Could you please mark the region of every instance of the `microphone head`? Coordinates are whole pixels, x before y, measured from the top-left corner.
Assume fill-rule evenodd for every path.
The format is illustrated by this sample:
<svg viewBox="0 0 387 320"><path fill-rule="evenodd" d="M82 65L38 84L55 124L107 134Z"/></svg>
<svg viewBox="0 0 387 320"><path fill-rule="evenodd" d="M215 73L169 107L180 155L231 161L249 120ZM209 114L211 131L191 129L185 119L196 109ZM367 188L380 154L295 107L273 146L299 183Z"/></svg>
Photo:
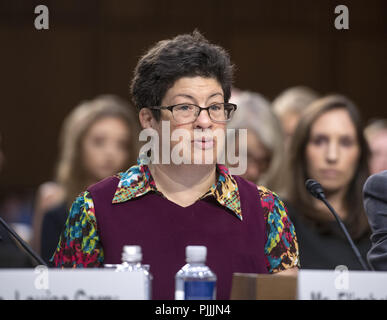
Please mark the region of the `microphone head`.
<svg viewBox="0 0 387 320"><path fill-rule="evenodd" d="M315 180L311 179L307 179L309 180L306 180L305 185L306 188L311 194L313 196L316 198L321 200L325 198L325 195L322 187L320 183Z"/></svg>

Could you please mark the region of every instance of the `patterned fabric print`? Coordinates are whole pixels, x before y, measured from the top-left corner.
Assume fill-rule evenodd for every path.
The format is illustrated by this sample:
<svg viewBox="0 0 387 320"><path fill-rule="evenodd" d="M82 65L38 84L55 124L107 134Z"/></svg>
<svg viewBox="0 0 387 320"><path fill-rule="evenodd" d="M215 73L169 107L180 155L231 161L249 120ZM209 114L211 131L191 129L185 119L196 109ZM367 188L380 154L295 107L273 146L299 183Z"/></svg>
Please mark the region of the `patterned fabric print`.
<svg viewBox="0 0 387 320"><path fill-rule="evenodd" d="M221 165L217 164L217 172L219 175L217 183L212 185L209 191L199 199L201 199L212 195L221 205L226 207L235 213L238 218L242 221L242 215L240 203L240 198L237 183L229 173L228 167Z"/></svg>
<svg viewBox="0 0 387 320"><path fill-rule="evenodd" d="M152 177L148 166L138 161L137 165L133 166L124 173L119 173L117 176L120 180L113 198L113 203L119 203L127 201L133 198L141 196L150 191L158 192L154 181ZM220 204L228 208L234 212L238 218L242 220L242 218L238 188L236 182L229 173L227 167L221 165L217 165L217 172L219 173L219 177L217 183L211 186L210 190L203 196L199 199L202 199L208 196L213 195Z"/></svg>
<svg viewBox="0 0 387 320"><path fill-rule="evenodd" d="M51 260L56 267L97 267L102 266L103 260L103 250L98 235L93 202L90 193L86 191L79 196L74 202L70 210L69 216L67 220L65 228L60 238L58 246Z"/></svg>
<svg viewBox="0 0 387 320"><path fill-rule="evenodd" d="M295 267L299 267L299 255L298 244L294 226L288 217L286 209L283 203L279 198L278 195L262 186L259 186L258 189L260 194L266 225L267 241L265 247L265 252L268 260L267 262L268 272L273 273Z"/></svg>
<svg viewBox="0 0 387 320"><path fill-rule="evenodd" d="M144 165L134 165L125 172L117 174L116 177L120 179L119 183L112 201L112 203L120 203L145 194L150 191L157 191L154 180L151 176L148 166Z"/></svg>
<svg viewBox="0 0 387 320"><path fill-rule="evenodd" d="M86 191L77 198L72 207L57 249L51 261L58 267L93 267L102 266L104 257L100 240L98 235L93 203L90 193ZM276 194L263 187L258 187L266 223L267 241L265 247L265 253L267 257L267 267L269 272L273 273L293 267L299 266L298 247L294 226L287 216L286 210L282 202ZM115 203L127 201L132 198L140 196L150 191L158 192L147 165L139 164L116 176L120 179L113 201ZM238 218L242 220L240 201L237 183L229 173L226 166L217 165L218 180L202 198L213 195L221 205L225 206L234 211Z"/></svg>

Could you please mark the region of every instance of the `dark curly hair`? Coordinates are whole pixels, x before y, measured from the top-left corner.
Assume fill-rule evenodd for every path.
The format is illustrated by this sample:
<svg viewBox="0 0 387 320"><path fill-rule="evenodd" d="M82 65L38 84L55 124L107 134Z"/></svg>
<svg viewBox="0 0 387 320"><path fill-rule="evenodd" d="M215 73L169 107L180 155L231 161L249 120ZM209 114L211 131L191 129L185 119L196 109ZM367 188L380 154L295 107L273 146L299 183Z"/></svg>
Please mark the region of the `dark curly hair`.
<svg viewBox="0 0 387 320"><path fill-rule="evenodd" d="M183 77L190 77L199 76L216 79L222 87L226 103L230 99L233 76L233 66L230 61L228 53L221 47L210 43L199 31L195 30L192 34L187 34L179 35L172 39L159 41L140 59L134 71L134 76L130 87L130 91L134 104L138 110L145 107L155 106L159 106L168 89L170 89L177 80ZM160 118L160 110L152 110L157 122Z"/></svg>

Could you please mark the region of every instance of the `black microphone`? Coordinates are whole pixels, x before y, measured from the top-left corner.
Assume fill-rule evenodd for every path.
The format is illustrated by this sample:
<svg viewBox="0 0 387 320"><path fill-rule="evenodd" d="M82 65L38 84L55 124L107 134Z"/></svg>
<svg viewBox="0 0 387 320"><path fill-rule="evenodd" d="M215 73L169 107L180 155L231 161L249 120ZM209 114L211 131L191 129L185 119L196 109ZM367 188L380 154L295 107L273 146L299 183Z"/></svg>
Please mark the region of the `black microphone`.
<svg viewBox="0 0 387 320"><path fill-rule="evenodd" d="M361 256L359 251L348 232L345 226L334 209L326 199L323 189L320 183L312 179L308 179L305 183L306 189L316 198L320 200L327 206L330 211L334 216L341 229L346 237L352 249L361 265L364 270L370 270Z"/></svg>
<svg viewBox="0 0 387 320"><path fill-rule="evenodd" d="M42 265L47 266L47 265L42 258L37 255L28 244L23 241L23 239L9 226L0 216L0 222L9 234L11 234L15 239L34 260L40 265Z"/></svg>

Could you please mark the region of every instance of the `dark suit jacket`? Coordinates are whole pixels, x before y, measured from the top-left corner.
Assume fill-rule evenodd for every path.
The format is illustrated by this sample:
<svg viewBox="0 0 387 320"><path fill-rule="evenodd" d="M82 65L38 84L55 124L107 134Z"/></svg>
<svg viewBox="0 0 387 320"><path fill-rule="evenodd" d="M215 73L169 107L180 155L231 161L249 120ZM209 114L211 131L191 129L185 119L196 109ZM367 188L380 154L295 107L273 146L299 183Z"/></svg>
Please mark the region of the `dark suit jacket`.
<svg viewBox="0 0 387 320"><path fill-rule="evenodd" d="M288 215L293 223L295 228L299 246L299 252L301 269L316 269L333 270L339 265L345 265L350 270L363 270L363 269L353 252L348 242L336 221L332 220L319 227L309 220L300 215L297 209L287 202L286 205L288 211ZM368 232L358 239L354 239L355 244L358 248L361 255L365 260L371 245Z"/></svg>
<svg viewBox="0 0 387 320"><path fill-rule="evenodd" d="M63 231L68 214L68 210L65 203L63 203L58 206L50 210L45 214L42 225L41 242L41 255L44 261L50 266L52 266L50 260L54 253L57 247L62 230Z"/></svg>
<svg viewBox="0 0 387 320"><path fill-rule="evenodd" d="M365 210L368 216L369 223L372 231L371 242L372 240L372 246L368 253L367 257L370 265L372 266L374 270L387 270L387 170L373 175L368 178L363 189L364 202Z"/></svg>

